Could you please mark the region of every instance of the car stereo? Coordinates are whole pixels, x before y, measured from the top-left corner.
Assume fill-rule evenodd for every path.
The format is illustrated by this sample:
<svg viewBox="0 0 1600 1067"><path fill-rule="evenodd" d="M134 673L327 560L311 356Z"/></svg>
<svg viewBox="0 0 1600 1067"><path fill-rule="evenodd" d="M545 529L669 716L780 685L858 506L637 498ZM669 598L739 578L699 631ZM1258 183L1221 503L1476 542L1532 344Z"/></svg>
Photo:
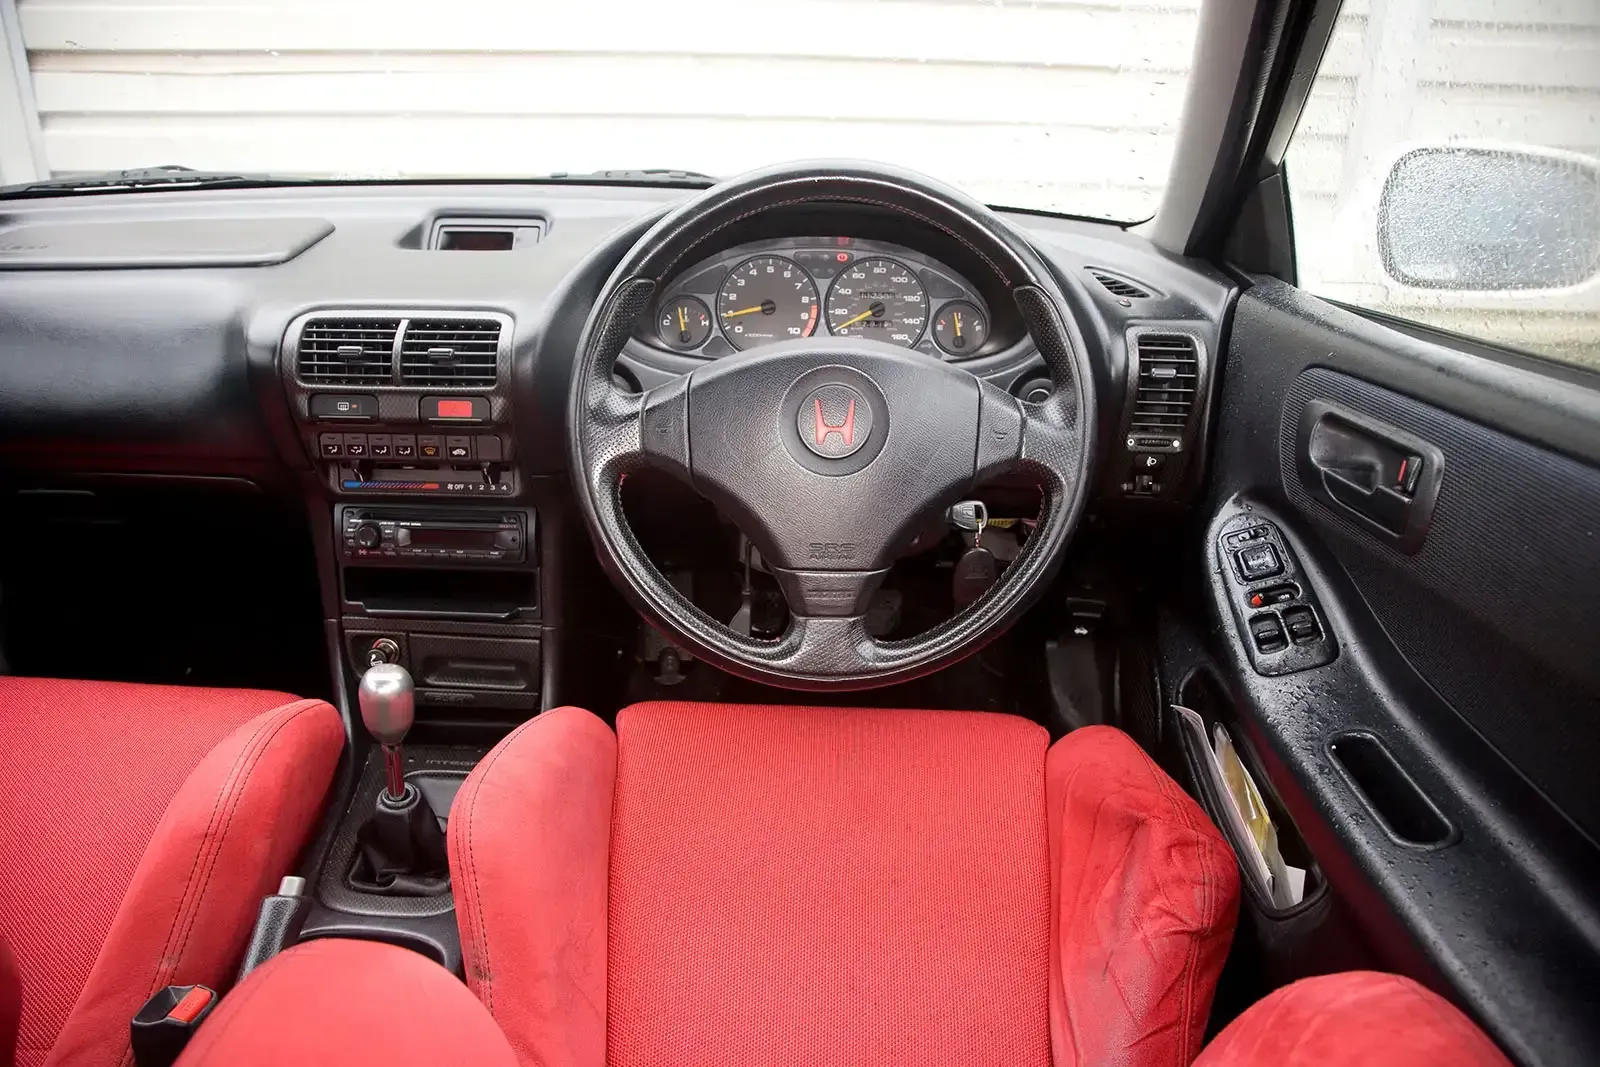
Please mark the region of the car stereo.
<svg viewBox="0 0 1600 1067"><path fill-rule="evenodd" d="M405 560L409 562L468 563L519 563L524 560L528 534L522 513L430 513L399 508L343 508L340 520L343 554L348 561Z"/></svg>

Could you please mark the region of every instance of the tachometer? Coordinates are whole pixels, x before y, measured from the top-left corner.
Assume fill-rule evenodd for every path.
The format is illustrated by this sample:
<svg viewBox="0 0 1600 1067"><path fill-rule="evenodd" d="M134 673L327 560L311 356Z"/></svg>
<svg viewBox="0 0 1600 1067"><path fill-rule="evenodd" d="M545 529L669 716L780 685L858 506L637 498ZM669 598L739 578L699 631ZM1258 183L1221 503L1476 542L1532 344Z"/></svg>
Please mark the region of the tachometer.
<svg viewBox="0 0 1600 1067"><path fill-rule="evenodd" d="M830 289L826 309L829 330L836 336L867 338L909 348L921 337L927 322L927 295L912 270L896 260L878 257L857 260L838 274Z"/></svg>
<svg viewBox="0 0 1600 1067"><path fill-rule="evenodd" d="M776 256L758 256L741 263L730 272L723 284L717 300L718 319L727 338L735 348L742 350L772 342L811 336L815 330L819 311L817 290L809 275L791 260Z"/></svg>

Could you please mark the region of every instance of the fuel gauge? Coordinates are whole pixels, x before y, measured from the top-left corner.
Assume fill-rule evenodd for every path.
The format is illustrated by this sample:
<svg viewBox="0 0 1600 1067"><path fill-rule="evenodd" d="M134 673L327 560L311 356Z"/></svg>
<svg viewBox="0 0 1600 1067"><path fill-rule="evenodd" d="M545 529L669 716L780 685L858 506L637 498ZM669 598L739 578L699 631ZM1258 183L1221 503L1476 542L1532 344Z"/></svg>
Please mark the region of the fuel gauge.
<svg viewBox="0 0 1600 1067"><path fill-rule="evenodd" d="M662 303L658 321L658 334L662 341L674 349L687 350L697 348L706 342L712 330L712 322L708 306L697 298L690 296L678 296Z"/></svg>
<svg viewBox="0 0 1600 1067"><path fill-rule="evenodd" d="M972 303L965 301L956 301L945 305L941 308L935 322L934 336L938 347L949 356L959 358L972 355L979 350L987 339L987 321L982 311Z"/></svg>

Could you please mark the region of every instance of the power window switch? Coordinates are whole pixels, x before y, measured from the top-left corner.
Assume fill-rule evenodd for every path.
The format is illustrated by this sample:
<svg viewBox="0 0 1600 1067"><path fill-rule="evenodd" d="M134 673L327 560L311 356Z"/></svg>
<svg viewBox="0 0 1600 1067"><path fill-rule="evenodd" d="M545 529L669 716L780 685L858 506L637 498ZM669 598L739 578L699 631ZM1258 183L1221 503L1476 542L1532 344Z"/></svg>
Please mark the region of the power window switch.
<svg viewBox="0 0 1600 1067"><path fill-rule="evenodd" d="M1296 644L1305 644L1312 643L1320 639L1322 634L1314 612L1310 607L1301 606L1283 611L1283 620L1291 640Z"/></svg>
<svg viewBox="0 0 1600 1067"><path fill-rule="evenodd" d="M1252 640L1257 650L1264 654L1276 653L1288 647L1288 641L1283 625L1276 615L1269 614L1253 617L1249 623Z"/></svg>

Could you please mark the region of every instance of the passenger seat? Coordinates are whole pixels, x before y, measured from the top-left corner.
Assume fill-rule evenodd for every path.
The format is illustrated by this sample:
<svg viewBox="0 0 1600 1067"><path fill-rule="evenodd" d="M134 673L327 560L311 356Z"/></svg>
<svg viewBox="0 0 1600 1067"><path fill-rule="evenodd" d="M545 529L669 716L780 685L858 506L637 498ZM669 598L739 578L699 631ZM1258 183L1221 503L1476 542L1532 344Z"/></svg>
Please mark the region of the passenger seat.
<svg viewBox="0 0 1600 1067"><path fill-rule="evenodd" d="M15 982L0 981L0 1021L17 1014L16 1066L119 1067L129 1056L129 1021L148 997L169 984L201 983L220 990L229 985L248 941L260 901L289 872L321 812L345 738L344 723L329 704L276 692L0 677L0 787L7 794L0 818L0 859L7 877L0 899L0 941L14 958ZM13 1049L0 1046L0 1065L8 1061Z"/></svg>

